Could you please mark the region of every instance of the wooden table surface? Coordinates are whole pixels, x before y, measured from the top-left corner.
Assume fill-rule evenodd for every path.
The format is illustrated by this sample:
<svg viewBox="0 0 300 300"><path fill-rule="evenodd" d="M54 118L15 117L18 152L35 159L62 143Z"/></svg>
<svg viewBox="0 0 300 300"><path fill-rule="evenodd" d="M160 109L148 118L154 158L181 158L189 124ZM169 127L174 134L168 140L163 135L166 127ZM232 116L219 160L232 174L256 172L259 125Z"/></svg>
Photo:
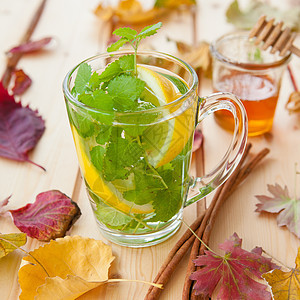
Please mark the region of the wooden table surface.
<svg viewBox="0 0 300 300"><path fill-rule="evenodd" d="M93 11L100 0L50 0L47 4L39 24L33 35L33 40L49 36L56 38L52 49L35 54L24 55L17 66L27 71L34 83L22 97L22 104L37 110L45 120L46 130L40 141L30 155L30 159L46 168L46 172L31 164L0 158L0 201L12 194L8 208L15 209L35 200L36 195L46 190L57 189L70 196L78 204L83 214L68 233L103 240L110 245L116 258L111 269L111 274L115 277L127 278L151 281L174 244L185 229L184 225L175 236L160 245L141 249L132 249L112 244L103 238L97 228L80 175L74 146L68 122L62 91L62 81L66 73L77 63L104 50L111 28L95 17ZM267 184L286 184L292 195L294 191L295 163L300 167L300 115L289 115L284 106L293 88L287 71L283 77L282 88L272 131L272 140L264 136L248 139L252 144L254 153L267 146L272 150L267 158L255 170L246 181L227 201L220 212L214 227L210 243L211 247L218 252L218 245L235 232L243 239L243 247L248 250L259 246L287 265L292 267L300 244L299 239L285 228L278 227L275 216L268 214L259 214L255 212L256 194L267 194ZM2 75L6 62L5 51L18 44L34 12L39 4L39 0L0 0L0 70ZM206 1L202 0L198 2L197 31L197 39L210 42L222 34L234 29L232 25L226 22L225 11L231 1ZM166 37L192 43L191 17L184 13L176 13L169 17L159 34L164 43L153 42L157 50L174 53L174 44L166 42ZM17 275L22 255L21 252L16 251L0 260L0 283L1 299L17 300L20 292ZM147 285L139 283L112 283L96 289L80 297L80 299L143 299L148 289ZM205 170L210 169L220 158L230 135L218 127L211 116L203 125L205 140ZM180 299L186 270L188 255L180 264L162 294L161 299ZM200 202L185 209L184 220L191 224L203 206ZM11 219L0 217L0 232L5 233L18 232ZM294 57L290 64L300 85L300 58ZM211 94L211 82L206 79L201 79L201 95ZM25 250L33 250L44 243L29 238Z"/></svg>

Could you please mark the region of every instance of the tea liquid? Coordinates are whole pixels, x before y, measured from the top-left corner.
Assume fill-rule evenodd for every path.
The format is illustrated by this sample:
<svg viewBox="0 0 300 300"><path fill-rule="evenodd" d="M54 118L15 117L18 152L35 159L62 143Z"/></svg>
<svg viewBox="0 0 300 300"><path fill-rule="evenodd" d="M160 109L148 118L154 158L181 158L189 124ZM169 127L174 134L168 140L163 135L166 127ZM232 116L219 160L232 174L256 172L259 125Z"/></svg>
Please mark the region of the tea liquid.
<svg viewBox="0 0 300 300"><path fill-rule="evenodd" d="M242 102L246 110L248 118L248 136L254 136L270 131L272 125L278 98L278 90L272 80L265 75L260 76L234 71L231 74L221 77L214 88L217 92L222 91L231 92L237 96ZM233 129L233 116L227 111L222 110L215 113L215 119L220 125L226 129L231 130Z"/></svg>

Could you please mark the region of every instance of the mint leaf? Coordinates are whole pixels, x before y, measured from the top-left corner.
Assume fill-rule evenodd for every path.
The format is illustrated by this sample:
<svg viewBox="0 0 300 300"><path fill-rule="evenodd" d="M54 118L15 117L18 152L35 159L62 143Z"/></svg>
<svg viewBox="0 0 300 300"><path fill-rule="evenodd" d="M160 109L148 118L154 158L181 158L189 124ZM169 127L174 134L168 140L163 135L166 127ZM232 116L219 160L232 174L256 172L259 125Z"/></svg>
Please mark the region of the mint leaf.
<svg viewBox="0 0 300 300"><path fill-rule="evenodd" d="M119 111L124 111L129 110L133 107L135 99L138 99L144 88L145 82L137 78L127 75L121 75L111 80L108 84L107 90L109 95L113 96L114 108Z"/></svg>
<svg viewBox="0 0 300 300"><path fill-rule="evenodd" d="M120 57L118 61L119 61L120 68L124 71L134 71L134 55L125 55L121 57Z"/></svg>
<svg viewBox="0 0 300 300"><path fill-rule="evenodd" d="M115 30L114 30L113 34L117 35L123 38L127 38L125 39L130 40L136 39L135 38L137 34L137 31L131 28L127 27L122 27L124 28L119 28Z"/></svg>
<svg viewBox="0 0 300 300"><path fill-rule="evenodd" d="M122 72L122 69L120 67L119 60L115 61L106 66L105 70L99 75L99 79L103 82L107 82L112 79L118 75Z"/></svg>
<svg viewBox="0 0 300 300"><path fill-rule="evenodd" d="M130 172L133 167L141 158L144 152L143 148L136 142L131 142L125 139L121 138L116 138L107 146L106 153L103 163L104 177L107 181L112 181L116 179L127 179Z"/></svg>
<svg viewBox="0 0 300 300"><path fill-rule="evenodd" d="M91 76L91 77L88 84L92 91L97 90L95 89L100 88L101 78L100 80L100 76L95 70Z"/></svg>
<svg viewBox="0 0 300 300"><path fill-rule="evenodd" d="M98 206L97 205L97 209L95 213L98 219L105 224L113 227L117 227L128 224L130 221L131 223L132 218L125 214L116 210L116 209L110 207Z"/></svg>
<svg viewBox="0 0 300 300"><path fill-rule="evenodd" d="M102 173L103 165L104 156L105 152L105 148L104 148L101 146L94 146L90 152L91 160L91 161L96 168L100 173Z"/></svg>
<svg viewBox="0 0 300 300"><path fill-rule="evenodd" d="M91 72L92 74L91 67L91 66L86 63L84 63L79 66L75 80L74 85L75 83L75 88L76 92L80 94L85 91L88 83L91 77Z"/></svg>
<svg viewBox="0 0 300 300"><path fill-rule="evenodd" d="M89 116L85 115L82 115L78 113L75 113L72 119L75 126L79 135L84 138L89 137L91 137L94 133L95 126L94 125Z"/></svg>
<svg viewBox="0 0 300 300"><path fill-rule="evenodd" d="M129 41L125 38L122 38L120 39L116 42L111 45L107 48L107 52L111 52L119 50L124 44L128 42Z"/></svg>
<svg viewBox="0 0 300 300"><path fill-rule="evenodd" d="M99 127L98 134L96 138L96 142L101 145L103 145L107 142L109 141L111 134L112 130L112 126L103 125Z"/></svg>
<svg viewBox="0 0 300 300"><path fill-rule="evenodd" d="M107 125L111 124L114 118L113 106L113 102L112 97L101 90L96 90L91 94L82 94L78 96L78 100L91 108L94 108L100 111L89 111L88 114L95 120L101 123L107 124ZM92 121L91 119L90 122Z"/></svg>
<svg viewBox="0 0 300 300"><path fill-rule="evenodd" d="M141 31L137 36L137 38L141 39L152 35L156 34L158 29L160 29L162 26L162 22L158 22L157 24L147 26L141 30Z"/></svg>

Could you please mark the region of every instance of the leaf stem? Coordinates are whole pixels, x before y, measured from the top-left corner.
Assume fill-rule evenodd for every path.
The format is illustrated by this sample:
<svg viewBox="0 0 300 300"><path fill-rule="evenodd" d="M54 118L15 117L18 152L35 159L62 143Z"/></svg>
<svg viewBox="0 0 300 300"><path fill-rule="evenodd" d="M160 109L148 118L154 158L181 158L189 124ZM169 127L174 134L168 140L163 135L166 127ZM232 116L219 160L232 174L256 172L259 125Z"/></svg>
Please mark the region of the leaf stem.
<svg viewBox="0 0 300 300"><path fill-rule="evenodd" d="M40 265L47 275L49 277L50 277L49 273L47 271L40 261L37 259L30 253L18 246L12 242L6 239L0 237L0 240L2 240L10 244L17 249L18 249L30 256L30 257L34 259L35 262L36 260L36 263Z"/></svg>
<svg viewBox="0 0 300 300"><path fill-rule="evenodd" d="M192 229L183 219L182 221L189 229L198 240L210 251L216 255L219 256L216 252L211 249L206 243L205 244L203 240L202 242L202 240Z"/></svg>
<svg viewBox="0 0 300 300"><path fill-rule="evenodd" d="M147 155L144 155L144 159L147 165L158 178L160 178L161 182L166 189L170 188L168 186L163 179L159 174L155 168L151 165L147 157ZM143 148L140 138L140 136L137 136L136 141L137 139L138 144Z"/></svg>
<svg viewBox="0 0 300 300"><path fill-rule="evenodd" d="M154 283L141 280L127 279L109 279L107 280L108 284L110 282L135 282L148 284L161 289L163 288L163 285L162 284L158 284Z"/></svg>

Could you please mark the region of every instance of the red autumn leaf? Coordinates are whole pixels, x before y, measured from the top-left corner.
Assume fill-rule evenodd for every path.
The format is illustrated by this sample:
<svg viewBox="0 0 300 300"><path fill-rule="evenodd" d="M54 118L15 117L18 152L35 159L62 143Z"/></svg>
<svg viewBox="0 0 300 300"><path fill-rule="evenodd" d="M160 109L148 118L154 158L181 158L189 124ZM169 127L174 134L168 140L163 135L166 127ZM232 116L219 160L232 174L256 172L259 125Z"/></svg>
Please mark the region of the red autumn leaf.
<svg viewBox="0 0 300 300"><path fill-rule="evenodd" d="M11 196L10 196L5 199L1 201L0 202L0 218L1 216L4 217L8 214L7 208L6 210L6 205L7 205Z"/></svg>
<svg viewBox="0 0 300 300"><path fill-rule="evenodd" d="M16 210L10 210L15 224L19 229L30 237L35 238L41 241L48 241L60 237L64 237L66 233L80 216L81 212L77 204L64 194L57 190L51 190L49 191L38 194L35 202Z"/></svg>
<svg viewBox="0 0 300 300"><path fill-rule="evenodd" d="M279 226L288 226L286 227L300 239L300 198L296 199L289 196L288 190L286 186L283 188L277 183L274 185L267 185L269 192L275 197L270 197L263 195L257 195L256 198L261 202L255 205L258 207L255 211L259 212L264 211L272 213L279 213L277 217L277 222Z"/></svg>
<svg viewBox="0 0 300 300"><path fill-rule="evenodd" d="M231 237L222 244L218 245L220 249L225 251L225 255L221 256L216 254L211 251L205 251L205 255L200 256L194 260L195 265L202 268L191 274L190 279L197 280L194 287L196 295L211 296L219 283L220 288L216 297L218 299L253 299L260 300L271 299L271 294L266 290L267 286L256 281L249 276L254 276L260 279L262 274L271 270L279 267L271 262L271 260L262 256L262 249L258 247L249 252L241 248L242 241L235 232Z"/></svg>
<svg viewBox="0 0 300 300"><path fill-rule="evenodd" d="M18 46L14 47L8 51L6 52L9 53L13 54L16 53L22 53L22 54L36 51L40 50L45 46L51 42L52 38L51 37L47 37L36 41L30 41L22 44Z"/></svg>
<svg viewBox="0 0 300 300"><path fill-rule="evenodd" d="M14 85L12 89L13 94L16 95L20 95L24 93L30 86L32 82L31 78L21 69L20 70L16 70L12 73L14 80Z"/></svg>
<svg viewBox="0 0 300 300"><path fill-rule="evenodd" d="M201 146L203 142L203 134L201 130L195 130L192 151L193 152L199 149Z"/></svg>
<svg viewBox="0 0 300 300"><path fill-rule="evenodd" d="M18 161L26 161L37 165L37 164L28 159L28 152L33 149L41 137L45 129L44 120L36 113L38 112L32 110L27 106L23 108L20 102L16 102L13 96L9 95L8 91L3 86L0 81L0 156Z"/></svg>

